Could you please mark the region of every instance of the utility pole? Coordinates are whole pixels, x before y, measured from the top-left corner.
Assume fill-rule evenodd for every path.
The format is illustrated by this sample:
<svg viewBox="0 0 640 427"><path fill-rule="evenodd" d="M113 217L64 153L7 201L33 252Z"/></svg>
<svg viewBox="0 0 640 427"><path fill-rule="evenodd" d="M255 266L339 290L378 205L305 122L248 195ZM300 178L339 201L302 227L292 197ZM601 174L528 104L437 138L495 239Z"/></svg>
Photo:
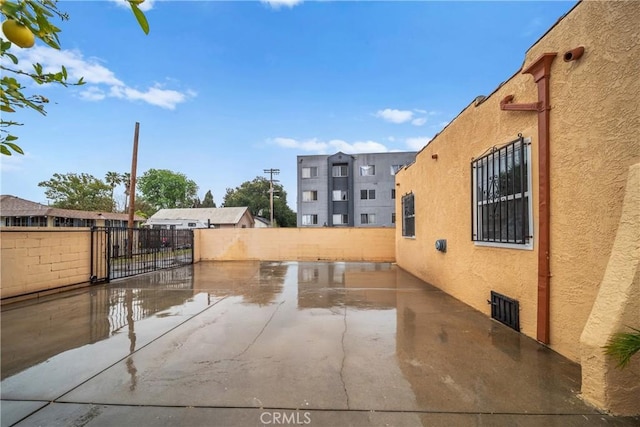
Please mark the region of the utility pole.
<svg viewBox="0 0 640 427"><path fill-rule="evenodd" d="M133 229L134 225L135 203L136 174L137 164L138 148L139 126L139 122L135 122L135 128L133 146L132 163L130 176L129 193L129 197L128 228L127 257L131 258L133 250Z"/></svg>
<svg viewBox="0 0 640 427"><path fill-rule="evenodd" d="M270 198L270 227L273 227L274 221L274 207L273 209L274 203L274 190L273 183L279 181L273 179L273 175L278 175L281 171L278 169L271 168L269 169L264 169L264 174L269 174L270 178L270 186L269 190Z"/></svg>

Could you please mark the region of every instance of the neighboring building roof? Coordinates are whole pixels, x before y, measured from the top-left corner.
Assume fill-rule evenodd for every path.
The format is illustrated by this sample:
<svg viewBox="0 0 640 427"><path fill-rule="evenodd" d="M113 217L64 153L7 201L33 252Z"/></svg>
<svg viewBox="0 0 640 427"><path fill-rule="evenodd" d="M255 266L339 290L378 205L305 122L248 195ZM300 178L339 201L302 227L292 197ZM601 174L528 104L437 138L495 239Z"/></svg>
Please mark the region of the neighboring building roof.
<svg viewBox="0 0 640 427"><path fill-rule="evenodd" d="M96 220L100 219L111 220L128 220L128 214L124 213L100 212L65 209L57 208L34 202L10 195L0 195L0 215L4 217L9 216L19 217L34 216L45 216L81 219L91 219ZM144 221L144 218L136 215L133 221Z"/></svg>
<svg viewBox="0 0 640 427"><path fill-rule="evenodd" d="M151 223L155 220L199 220L205 223L209 220L213 224L237 224L247 212L253 220L253 217L248 210L248 207L225 207L223 208L187 208L165 209L161 209L149 218L146 223Z"/></svg>
<svg viewBox="0 0 640 427"><path fill-rule="evenodd" d="M265 226L263 227L270 227L270 220L262 217L255 216L254 219L256 223L261 223Z"/></svg>

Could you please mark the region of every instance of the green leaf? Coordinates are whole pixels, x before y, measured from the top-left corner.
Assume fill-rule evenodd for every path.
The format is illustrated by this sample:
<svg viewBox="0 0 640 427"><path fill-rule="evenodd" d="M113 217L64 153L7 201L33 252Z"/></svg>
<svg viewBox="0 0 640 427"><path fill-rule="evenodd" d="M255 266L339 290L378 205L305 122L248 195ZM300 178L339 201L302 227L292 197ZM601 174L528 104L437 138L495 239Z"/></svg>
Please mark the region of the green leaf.
<svg viewBox="0 0 640 427"><path fill-rule="evenodd" d="M18 64L18 60L16 56L10 53L5 53L5 55L9 57L16 66Z"/></svg>
<svg viewBox="0 0 640 427"><path fill-rule="evenodd" d="M140 26L144 32L144 33L148 35L149 31L149 25L145 15L144 14L135 3L130 3L131 7L132 10Z"/></svg>
<svg viewBox="0 0 640 427"><path fill-rule="evenodd" d="M3 144L8 146L16 152L20 154L24 154L23 150L17 145L13 143L5 141Z"/></svg>
<svg viewBox="0 0 640 427"><path fill-rule="evenodd" d="M18 139L19 138L13 135L8 135L5 140L8 141L13 141Z"/></svg>
<svg viewBox="0 0 640 427"><path fill-rule="evenodd" d="M16 112L12 108L7 105L1 105L0 107L0 111L11 113Z"/></svg>
<svg viewBox="0 0 640 427"><path fill-rule="evenodd" d="M10 156L12 155L10 151L9 152L8 147L7 149L3 143L1 146L0 144L0 153L4 155Z"/></svg>
<svg viewBox="0 0 640 427"><path fill-rule="evenodd" d="M62 67L62 74L65 80L66 80L68 75L67 72L66 68L63 65Z"/></svg>

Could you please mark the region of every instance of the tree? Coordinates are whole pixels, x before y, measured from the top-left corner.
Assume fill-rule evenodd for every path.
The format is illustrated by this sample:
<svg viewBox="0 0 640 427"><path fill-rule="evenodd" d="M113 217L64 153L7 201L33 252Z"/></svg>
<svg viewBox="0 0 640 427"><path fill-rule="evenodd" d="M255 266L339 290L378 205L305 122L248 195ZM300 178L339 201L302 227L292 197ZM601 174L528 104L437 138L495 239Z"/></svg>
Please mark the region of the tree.
<svg viewBox="0 0 640 427"><path fill-rule="evenodd" d="M105 182L110 186L111 190L112 212L113 212L115 208L115 204L114 193L115 187L123 182L123 176L116 172L108 171L105 176Z"/></svg>
<svg viewBox="0 0 640 427"><path fill-rule="evenodd" d="M247 181L234 189L227 188L223 203L224 207L236 207L247 206L254 216L259 216L270 218L270 199L269 195L270 183L268 179L258 176L252 181ZM274 218L276 223L282 227L295 227L297 222L295 213L288 207L286 199L287 194L281 184L274 183Z"/></svg>
<svg viewBox="0 0 640 427"><path fill-rule="evenodd" d="M56 173L50 180L41 182L37 185L46 188L45 194L48 199L53 201L53 206L60 208L93 211L111 212L112 204L112 200L110 196L111 187L102 181L89 174L84 173L80 174L73 173L61 174Z"/></svg>
<svg viewBox="0 0 640 427"><path fill-rule="evenodd" d="M216 204L213 197L211 190L208 190L204 197L203 201L202 202L201 207L206 208L216 208Z"/></svg>
<svg viewBox="0 0 640 427"><path fill-rule="evenodd" d="M192 207L197 194L198 187L196 183L188 178L183 174L164 169L150 169L139 178L137 186L144 199L149 203L157 210L165 208L187 208Z"/></svg>
<svg viewBox="0 0 640 427"><path fill-rule="evenodd" d="M20 68L18 57L9 51L13 44L21 48L33 47L35 37L54 49L60 49L59 34L61 30L51 22L51 18L56 17L62 21L69 20L68 15L57 8L57 0L1 0L0 5L0 13L3 18L3 34L0 38L0 70L2 74L0 81L0 110L2 114L0 118L0 154L5 155L12 155L12 151L24 155L23 149L14 142L19 138L11 133L11 128L22 124L6 118L7 114L23 108L31 109L46 116L45 104L50 101L45 96L37 94L25 94L25 87L15 78L22 76L33 79L37 85L50 84L59 84L64 86L84 84L82 77L76 82L68 82L66 69L63 65L60 71L45 73L41 64L35 62L30 69ZM138 6L143 0L127 0L139 24L145 33L149 33L149 26L145 16Z"/></svg>

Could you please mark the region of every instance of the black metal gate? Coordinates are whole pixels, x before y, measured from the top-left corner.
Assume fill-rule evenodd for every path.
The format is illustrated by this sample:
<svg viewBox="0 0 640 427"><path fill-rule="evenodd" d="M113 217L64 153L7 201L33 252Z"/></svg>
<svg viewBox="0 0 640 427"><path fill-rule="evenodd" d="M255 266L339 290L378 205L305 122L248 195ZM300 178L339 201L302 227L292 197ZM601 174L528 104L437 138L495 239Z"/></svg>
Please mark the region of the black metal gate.
<svg viewBox="0 0 640 427"><path fill-rule="evenodd" d="M152 229L140 228L92 227L91 238L91 283L108 282L113 279L131 276L157 270L177 267L193 263L193 230Z"/></svg>

